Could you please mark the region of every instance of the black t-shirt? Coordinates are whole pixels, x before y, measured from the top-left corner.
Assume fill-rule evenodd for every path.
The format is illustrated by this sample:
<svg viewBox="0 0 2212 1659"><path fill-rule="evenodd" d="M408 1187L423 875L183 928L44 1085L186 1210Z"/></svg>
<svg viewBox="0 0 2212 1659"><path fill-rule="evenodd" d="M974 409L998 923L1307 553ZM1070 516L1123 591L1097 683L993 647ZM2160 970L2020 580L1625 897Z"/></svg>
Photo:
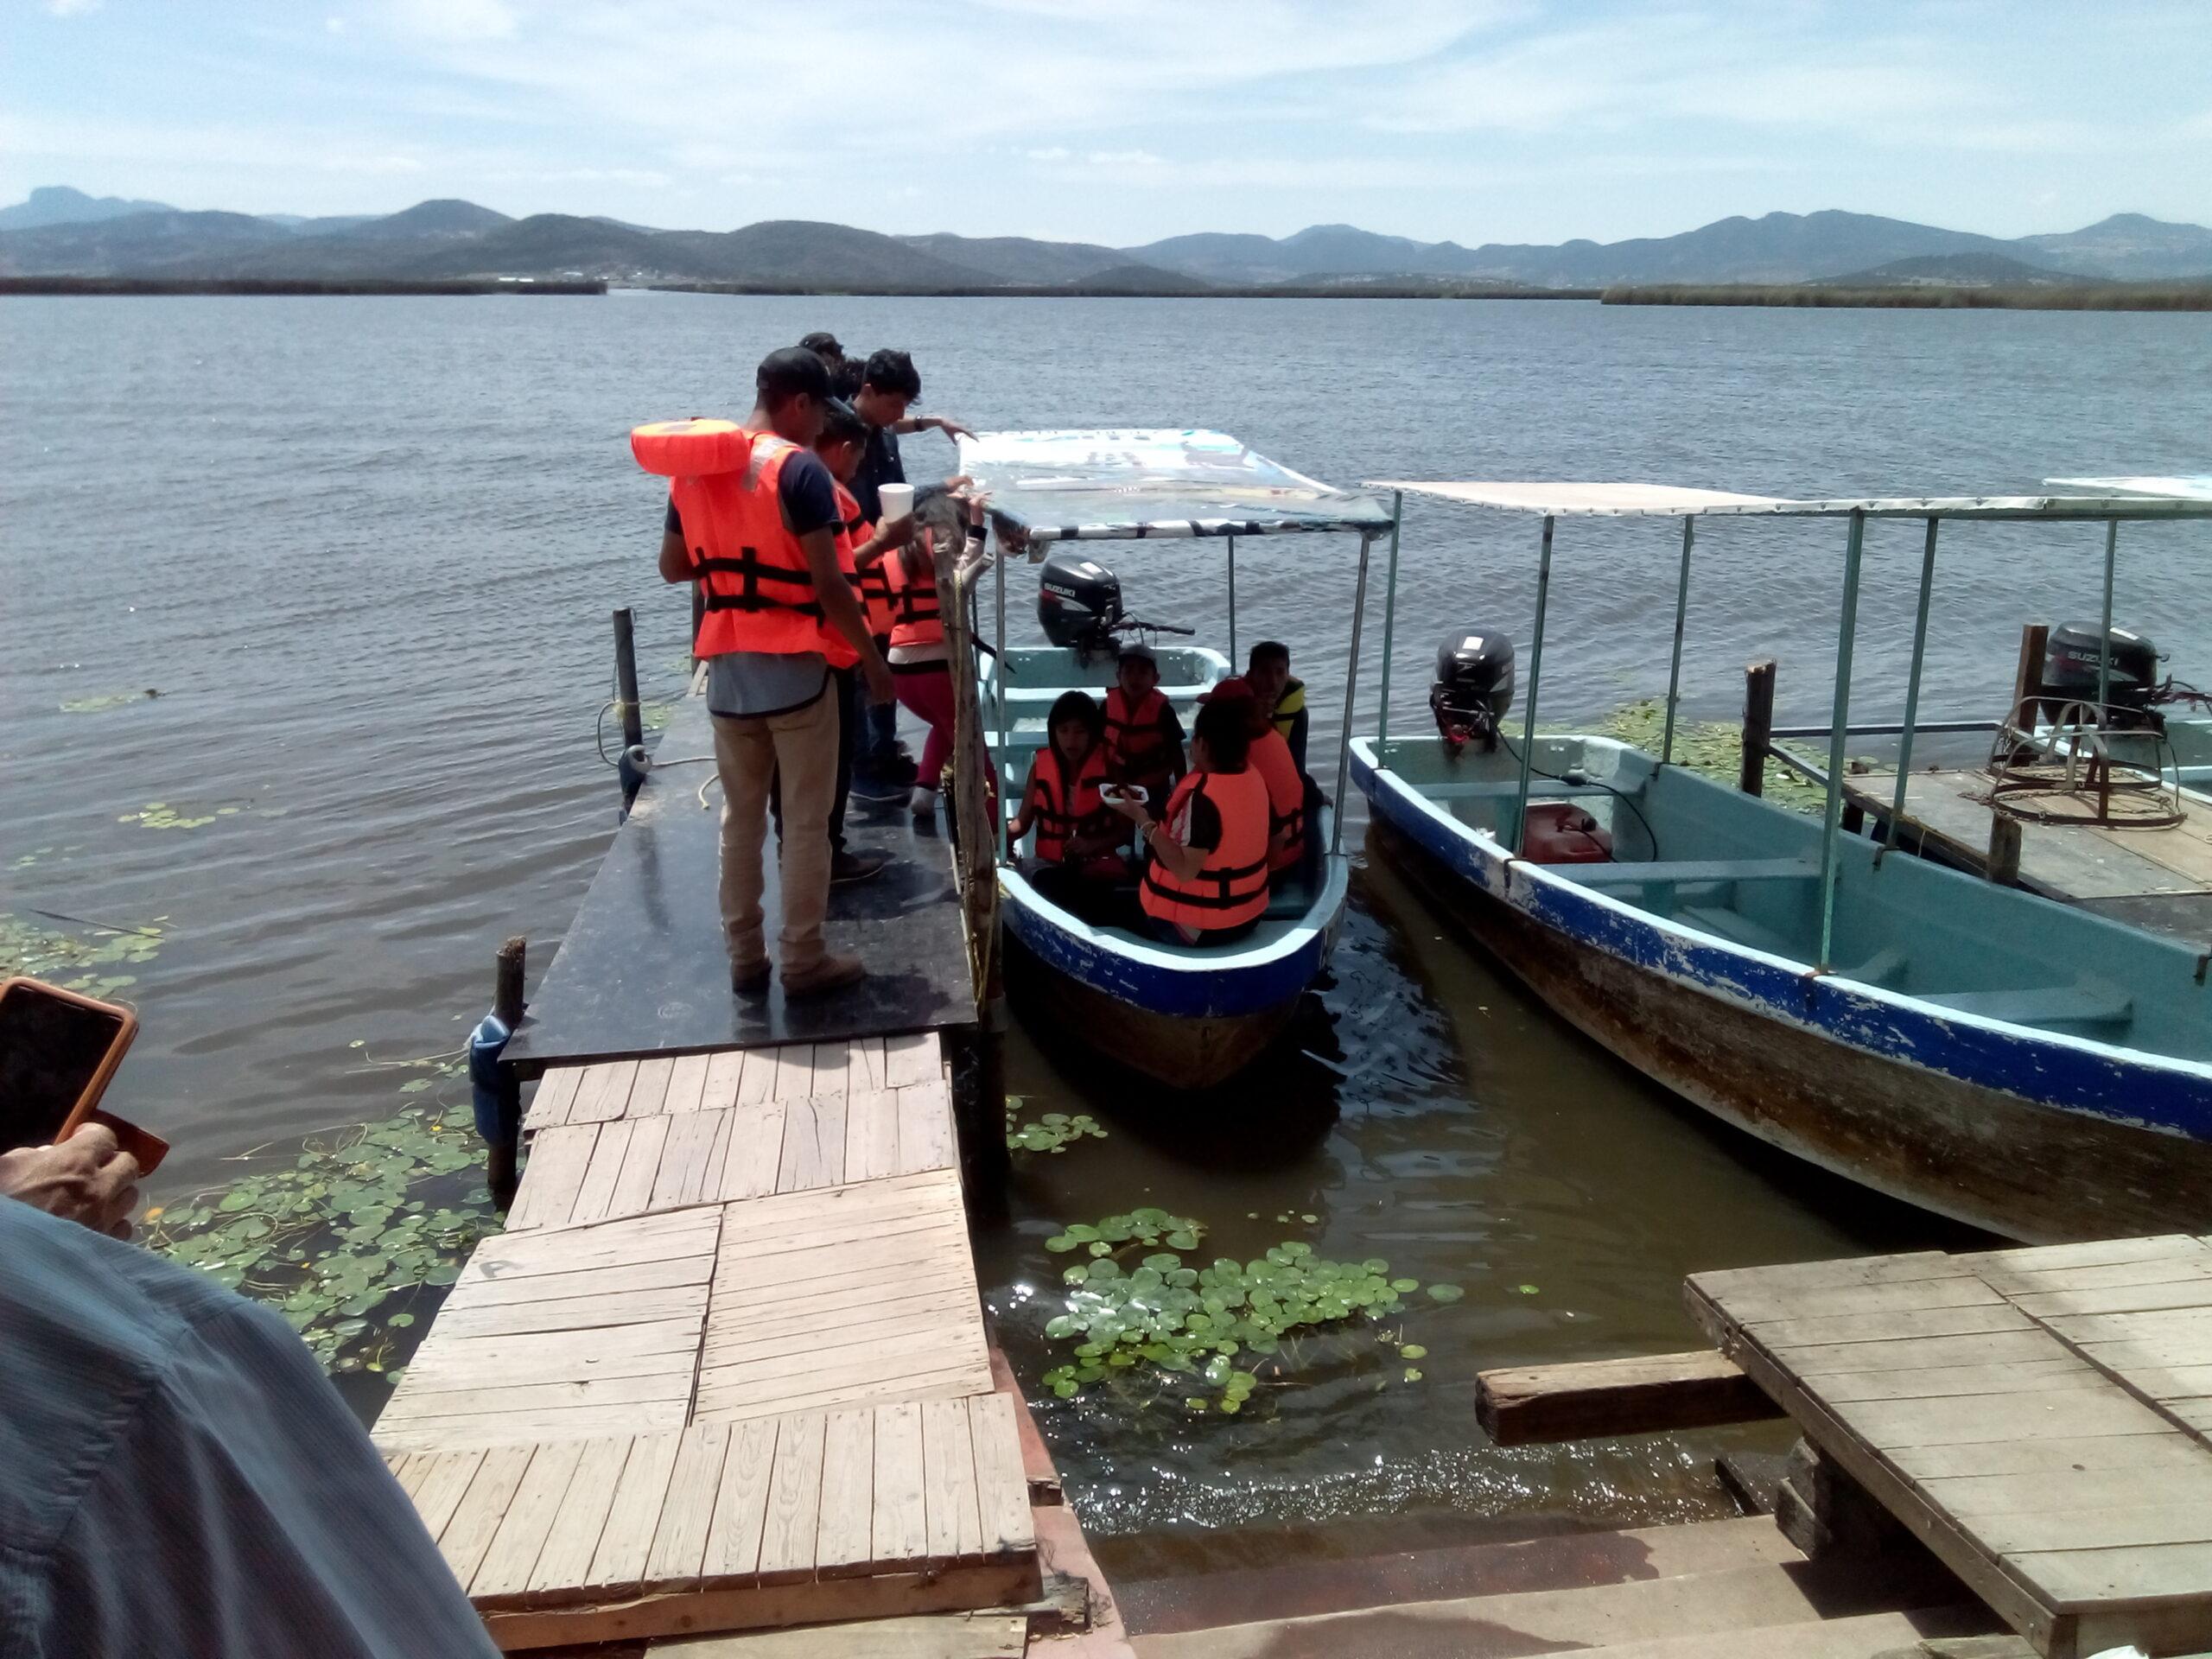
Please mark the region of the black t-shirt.
<svg viewBox="0 0 2212 1659"><path fill-rule="evenodd" d="M1211 852L1219 847L1223 832L1222 823L1217 806L1201 791L1194 791L1174 821L1170 823L1166 830L1188 848Z"/></svg>
<svg viewBox="0 0 2212 1659"><path fill-rule="evenodd" d="M850 490L861 506L864 517L873 523L880 520L880 488L884 484L906 482L896 434L887 427L869 426L868 439Z"/></svg>
<svg viewBox="0 0 2212 1659"><path fill-rule="evenodd" d="M779 477L779 493L784 512L794 534L802 537L825 527L835 527L841 523L834 481L817 455L808 450L797 450L785 461ZM666 531L683 535L681 518L671 499L664 521Z"/></svg>

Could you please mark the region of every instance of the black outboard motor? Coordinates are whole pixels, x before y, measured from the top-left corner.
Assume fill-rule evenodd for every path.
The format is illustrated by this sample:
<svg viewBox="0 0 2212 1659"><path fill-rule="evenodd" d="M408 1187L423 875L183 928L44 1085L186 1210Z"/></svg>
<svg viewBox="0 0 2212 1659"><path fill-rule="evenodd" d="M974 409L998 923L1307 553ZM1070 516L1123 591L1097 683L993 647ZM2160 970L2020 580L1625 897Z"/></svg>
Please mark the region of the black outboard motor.
<svg viewBox="0 0 2212 1659"><path fill-rule="evenodd" d="M1510 709L1515 690L1514 645L1505 634L1470 629L1450 635L1438 647L1430 702L1438 728L1453 755L1472 741L1486 753L1497 747L1499 724Z"/></svg>
<svg viewBox="0 0 2212 1659"><path fill-rule="evenodd" d="M1121 585L1115 573L1094 559L1071 552L1055 552L1046 561L1041 569L1037 614L1047 639L1055 646L1075 649L1079 654L1111 653L1116 648L1111 631L1123 618Z"/></svg>
<svg viewBox="0 0 2212 1659"><path fill-rule="evenodd" d="M2116 626L2109 633L2108 723L2114 726L2151 726L2158 722L2151 708L2159 686L2158 652L2151 639ZM2094 703L2098 695L2101 653L2099 626L2091 623L2067 623L2050 628L2046 645L2042 692L2048 698Z"/></svg>

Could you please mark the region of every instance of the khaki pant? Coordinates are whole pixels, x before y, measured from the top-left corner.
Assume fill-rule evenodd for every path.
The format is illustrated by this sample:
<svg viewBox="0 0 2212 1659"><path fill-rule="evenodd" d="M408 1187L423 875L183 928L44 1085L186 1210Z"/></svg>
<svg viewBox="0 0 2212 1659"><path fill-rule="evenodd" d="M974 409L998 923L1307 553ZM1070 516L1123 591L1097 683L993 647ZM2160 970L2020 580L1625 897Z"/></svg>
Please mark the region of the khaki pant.
<svg viewBox="0 0 2212 1659"><path fill-rule="evenodd" d="M823 924L827 908L830 862L828 823L835 792L839 735L835 678L825 677L823 694L797 711L762 717L713 716L716 760L724 797L721 820L720 908L733 969L744 970L766 961L762 903L770 783L779 774L784 820L779 864L783 926L779 938L780 964L785 980L811 971L824 957Z"/></svg>

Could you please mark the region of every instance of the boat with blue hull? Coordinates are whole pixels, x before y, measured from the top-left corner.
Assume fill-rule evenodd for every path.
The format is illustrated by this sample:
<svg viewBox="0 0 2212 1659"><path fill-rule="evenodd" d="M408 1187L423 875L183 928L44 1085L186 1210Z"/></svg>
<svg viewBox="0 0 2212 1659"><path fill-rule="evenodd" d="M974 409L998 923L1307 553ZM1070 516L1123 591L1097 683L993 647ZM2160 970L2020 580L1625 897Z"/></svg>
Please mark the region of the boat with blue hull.
<svg viewBox="0 0 2212 1659"><path fill-rule="evenodd" d="M1357 537L1362 601L1370 548L1391 526L1380 502L1302 477L1216 432L1135 430L990 434L962 442L961 467L987 493L1001 543L1041 560L1056 544L1084 541L1192 539L1223 556L1229 592L1230 649L1150 643L1159 632L1185 632L1122 613L1118 582L1104 568L1064 550L1046 564L1039 607L1051 644L1007 645L1002 563L998 579L996 639L979 672L979 706L1001 799L1019 797L1054 699L1071 688L1102 694L1113 683L1124 641L1145 639L1160 666L1160 689L1187 728L1200 695L1227 676L1236 652L1236 547L1239 537L1298 532L1344 532ZM1325 970L1345 905L1349 866L1337 832L1345 775L1340 750L1337 802L1330 806L1307 779L1307 855L1301 868L1275 876L1266 912L1251 931L1229 943L1190 946L1160 941L1119 922L1080 916L1042 890L1030 847L1001 844L1000 918L1007 949L1007 984L1017 1009L1114 1061L1180 1090L1208 1089L1234 1077L1282 1037L1306 990ZM1354 629L1346 688L1356 683L1359 635Z"/></svg>
<svg viewBox="0 0 2212 1659"><path fill-rule="evenodd" d="M1841 753L1831 755L1827 813L1815 817L1739 791L1672 763L1675 683L1660 754L1597 735L1536 735L1542 613L1556 520L1585 513L1681 518L1684 601L1694 526L1759 513L1849 519L1834 730L1847 729L1851 645L1865 525L1876 518L1917 517L1929 524L1902 769L1908 770L1937 524L1964 518L2120 521L2198 515L2108 498L1971 498L1905 502L1786 502L1639 486L1441 486L1451 499L1540 513L1545 521L1527 704L1510 731L1502 695L1468 722L1440 664L1436 734L1361 737L1351 745L1351 766L1379 844L1433 902L1576 1027L1692 1103L1760 1139L1883 1192L1999 1234L2038 1243L2212 1227L2212 953L1840 832Z"/></svg>

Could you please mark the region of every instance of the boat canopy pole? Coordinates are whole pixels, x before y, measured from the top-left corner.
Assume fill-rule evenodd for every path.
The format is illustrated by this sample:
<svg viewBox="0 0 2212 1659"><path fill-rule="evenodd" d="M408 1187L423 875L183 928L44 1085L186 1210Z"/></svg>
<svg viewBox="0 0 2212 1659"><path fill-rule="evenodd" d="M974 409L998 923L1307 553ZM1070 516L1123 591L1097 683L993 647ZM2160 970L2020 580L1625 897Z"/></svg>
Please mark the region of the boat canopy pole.
<svg viewBox="0 0 2212 1659"><path fill-rule="evenodd" d="M1850 513L1832 715L1821 869L1821 908L1817 972L1825 973L1830 969L1838 875L1838 857L1844 771L1848 735L1848 707L1866 514L1862 508Z"/></svg>
<svg viewBox="0 0 2212 1659"><path fill-rule="evenodd" d="M1402 491L1394 492L1390 539L1386 580L1386 605L1382 652L1381 682L1376 757L1377 767L1388 768L1387 745L1390 704L1390 683L1395 591L1398 572L1402 497Z"/></svg>
<svg viewBox="0 0 2212 1659"><path fill-rule="evenodd" d="M1675 727L1685 628L1687 601L1696 519L1694 514L1684 518L1669 685L1667 696L1662 763L1670 764Z"/></svg>
<svg viewBox="0 0 2212 1659"><path fill-rule="evenodd" d="M1353 727L1357 682L1372 538L1372 532L1361 533L1360 551L1343 722L1339 740L1339 753L1332 820L1331 854L1341 851L1342 822L1350 766L1350 746Z"/></svg>
<svg viewBox="0 0 2212 1659"><path fill-rule="evenodd" d="M1891 819L1881 846L1877 849L1873 862L1877 869L1897 839L1905 819L1906 800L1929 614L1931 591L1940 519L1932 516L1927 521L1915 627L1899 750L1896 765L1897 777Z"/></svg>
<svg viewBox="0 0 2212 1659"><path fill-rule="evenodd" d="M2110 633L2112 629L2118 518L2108 519L2102 586L2102 627L2101 632L2098 690L2098 724L2102 728L2108 717L2110 666Z"/></svg>
<svg viewBox="0 0 2212 1659"><path fill-rule="evenodd" d="M1236 538L1231 536L1227 538L1227 578L1229 619L1229 652L1232 674L1239 671L1236 666L1237 660L1237 613L1235 561Z"/></svg>
<svg viewBox="0 0 2212 1659"><path fill-rule="evenodd" d="M996 620L995 624L994 678L996 690L995 711L998 736L998 750L990 763L994 770L992 798L995 802L1004 791L1008 738L1007 718L1007 674L1005 563L1005 550L1002 544L997 548L998 557L994 561ZM995 807L997 846L1001 864L1011 862L1007 817L1001 805Z"/></svg>
<svg viewBox="0 0 2212 1659"><path fill-rule="evenodd" d="M1524 715L1523 741L1520 759L1518 789L1513 815L1504 842L1509 851L1518 855L1525 837L1525 814L1529 798L1544 632L1555 520L1553 515L1546 514L1542 522L1539 570L1530 656L1528 701Z"/></svg>

